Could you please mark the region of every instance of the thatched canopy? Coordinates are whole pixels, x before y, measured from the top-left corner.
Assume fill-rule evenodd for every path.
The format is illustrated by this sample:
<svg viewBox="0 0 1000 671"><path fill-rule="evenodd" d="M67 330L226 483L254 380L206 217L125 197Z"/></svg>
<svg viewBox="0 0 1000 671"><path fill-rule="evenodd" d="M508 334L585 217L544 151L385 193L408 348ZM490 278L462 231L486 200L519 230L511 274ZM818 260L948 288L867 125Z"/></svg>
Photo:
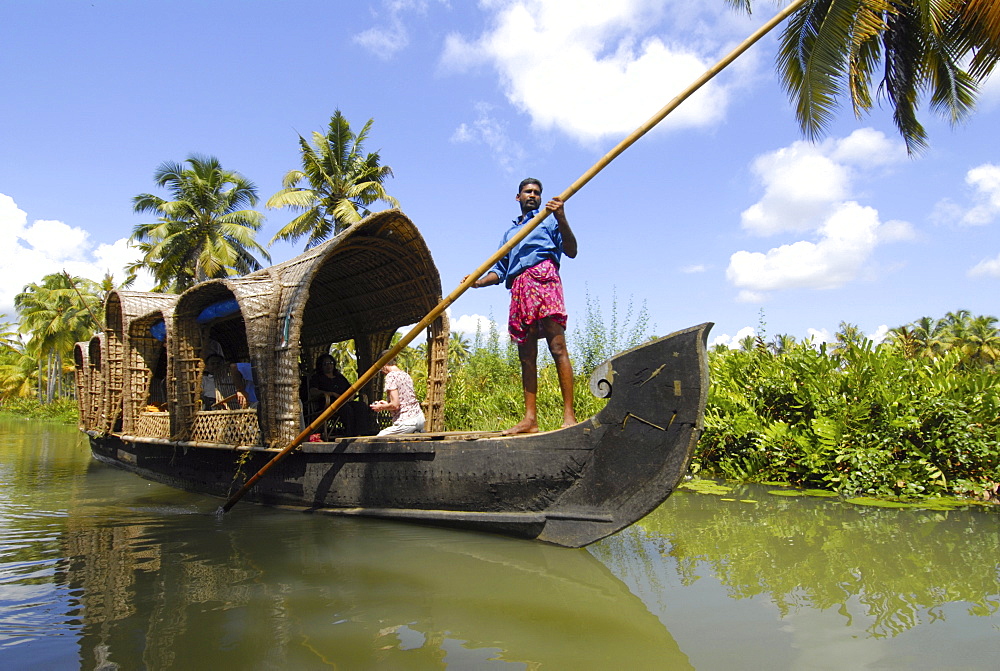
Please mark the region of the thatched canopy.
<svg viewBox="0 0 1000 671"><path fill-rule="evenodd" d="M440 277L425 242L413 223L400 210L389 210L369 216L327 242L288 261L241 278L218 279L200 283L180 295L111 291L105 304L106 330L76 357L100 412L87 413L98 430L116 430L115 423L122 414L125 434L133 431L146 403L155 402L150 387L164 378L170 414L170 435L176 439L189 440L200 417L201 378L208 349L219 346L229 362L250 362L258 391L260 428L266 443L290 441L301 429L300 385L315 355L327 351L332 343L352 340L361 371L370 367L398 329L421 321L441 300ZM430 427L441 429L448 329L444 316L430 329L429 350ZM365 388L371 398L382 394L380 377ZM168 373L162 375L155 370L165 350Z"/></svg>
<svg viewBox="0 0 1000 671"><path fill-rule="evenodd" d="M390 331L418 322L441 300L440 277L424 240L411 221L400 210L394 209L375 214L356 224L333 239L297 257L270 269L280 278L283 289L279 316L293 315L294 320L292 338L297 338L303 348L308 349L369 334Z"/></svg>

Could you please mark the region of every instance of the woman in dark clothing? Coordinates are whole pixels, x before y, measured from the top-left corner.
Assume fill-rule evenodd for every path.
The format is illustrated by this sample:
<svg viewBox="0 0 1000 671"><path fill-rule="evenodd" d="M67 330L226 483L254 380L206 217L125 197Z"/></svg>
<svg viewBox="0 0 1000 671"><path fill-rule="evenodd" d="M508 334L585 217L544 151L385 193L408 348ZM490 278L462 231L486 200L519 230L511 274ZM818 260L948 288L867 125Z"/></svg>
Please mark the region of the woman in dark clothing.
<svg viewBox="0 0 1000 671"><path fill-rule="evenodd" d="M307 394L310 405L322 411L340 396L350 388L351 384L343 374L337 369L335 361L331 355L324 354L317 357L314 374L309 378ZM350 436L362 435L360 429L364 429L367 413L367 406L359 401L349 401L333 416L340 419L345 435Z"/></svg>

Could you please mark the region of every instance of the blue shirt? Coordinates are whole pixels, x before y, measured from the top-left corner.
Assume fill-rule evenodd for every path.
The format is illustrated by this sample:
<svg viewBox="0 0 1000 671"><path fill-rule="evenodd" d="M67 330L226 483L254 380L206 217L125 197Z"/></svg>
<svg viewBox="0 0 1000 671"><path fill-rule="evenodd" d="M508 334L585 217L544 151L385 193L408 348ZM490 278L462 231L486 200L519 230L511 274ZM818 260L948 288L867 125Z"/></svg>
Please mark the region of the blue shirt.
<svg viewBox="0 0 1000 671"><path fill-rule="evenodd" d="M536 227L504 257L497 262L492 269L509 290L518 275L545 260L550 258L558 268L564 250L559 225L554 216L550 215ZM523 225L537 215L538 211L534 210L514 220L512 226L506 231L499 246L501 247L519 231Z"/></svg>
<svg viewBox="0 0 1000 671"><path fill-rule="evenodd" d="M249 404L258 403L255 391L255 385L253 376L251 363L236 363L237 370L243 378L245 382L245 395Z"/></svg>

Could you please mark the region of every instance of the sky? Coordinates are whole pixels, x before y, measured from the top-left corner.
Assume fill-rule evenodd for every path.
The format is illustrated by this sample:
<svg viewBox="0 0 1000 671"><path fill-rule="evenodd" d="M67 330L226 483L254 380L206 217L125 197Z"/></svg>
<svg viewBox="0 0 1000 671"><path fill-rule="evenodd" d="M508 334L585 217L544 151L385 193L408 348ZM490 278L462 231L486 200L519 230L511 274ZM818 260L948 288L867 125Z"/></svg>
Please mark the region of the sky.
<svg viewBox="0 0 1000 671"><path fill-rule="evenodd" d="M513 196L522 177L540 178L547 197L559 194L779 9L779 3L757 1L752 18L735 12L722 0L288 0L33 0L0 0L0 312L14 321L13 297L26 285L61 269L96 280L136 258L127 241L134 226L151 220L132 211L132 198L141 192L168 196L152 182L157 165L195 155L213 156L256 183L266 220L257 238L265 245L294 213L264 208L286 172L299 167L298 136L325 129L336 108L358 129L374 119L366 146L394 171L386 188L423 233L448 293L494 252L507 225L520 213ZM662 335L707 321L716 323L709 342L731 344L748 334L829 340L845 321L878 340L887 329L960 310L1000 316L1000 80L986 81L975 114L957 126L936 115L923 100L919 115L930 135L929 150L908 157L884 101L859 120L846 102L822 139L806 141L775 71L776 32L756 45L593 178L564 206L581 251L561 266L570 320L568 338L583 325L589 301L605 317L645 308L651 333ZM505 323L508 293L497 286L466 291L451 307L452 328L472 334L484 318ZM306 239L269 247L273 263L302 251Z"/></svg>

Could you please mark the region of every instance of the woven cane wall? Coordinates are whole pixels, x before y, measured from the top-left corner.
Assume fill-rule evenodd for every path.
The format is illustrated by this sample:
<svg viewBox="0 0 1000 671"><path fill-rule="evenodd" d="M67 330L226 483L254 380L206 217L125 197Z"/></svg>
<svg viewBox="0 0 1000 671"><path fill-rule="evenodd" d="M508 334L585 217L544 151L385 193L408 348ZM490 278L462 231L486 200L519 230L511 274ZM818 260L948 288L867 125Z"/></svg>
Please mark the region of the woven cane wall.
<svg viewBox="0 0 1000 671"><path fill-rule="evenodd" d="M232 292L218 279L199 284L182 294L175 307L174 318L174 335L171 346L172 354L171 370L173 374L173 385L168 384L168 392L171 398L171 436L177 440L190 440L196 413L201 407L201 379L204 369L204 354L209 328L199 324L196 320L201 311L213 303L232 298Z"/></svg>
<svg viewBox="0 0 1000 671"><path fill-rule="evenodd" d="M100 333L91 338L88 345L89 361L89 371L88 375L89 383L90 409L88 414L89 420L89 429L104 433L108 431L105 420L107 415L104 409L104 378L102 364L104 334Z"/></svg>
<svg viewBox="0 0 1000 671"><path fill-rule="evenodd" d="M132 321L128 329L126 354L126 384L123 402L123 433L133 435L168 437L158 434L139 433L137 422L139 415L149 403L167 401L166 386L171 364L170 351L166 344L172 340L172 308L164 311L156 311ZM160 363L160 357L165 357L166 361L163 372L164 397L160 399L153 389L155 367ZM164 322L167 339L163 343L152 335L151 327L159 321Z"/></svg>
<svg viewBox="0 0 1000 671"><path fill-rule="evenodd" d="M287 444L301 431L302 413L299 391L302 373L300 369L300 353L305 360L303 364L307 367L312 365L309 356L316 348L300 348L300 335L302 324L301 309L296 313L293 308L302 292L308 292L308 275L333 240L306 252L284 263L269 269L277 279L278 293L276 297L276 335L273 345L273 377L267 389L270 396L269 401L267 445L274 446Z"/></svg>
<svg viewBox="0 0 1000 671"><path fill-rule="evenodd" d="M275 430L274 406L272 402L275 377L275 343L279 340L276 297L279 293L278 278L265 271L252 276L225 280L225 284L231 289L240 307L245 334L246 356L231 355L230 362L249 362L252 369L258 402L258 407L252 418L248 415L239 420L241 428L239 435L243 441L240 445L258 445L262 439L268 440Z"/></svg>
<svg viewBox="0 0 1000 671"><path fill-rule="evenodd" d="M85 430L90 428L89 416L91 403L89 385L89 342L77 342L74 347L74 376L79 420L78 427Z"/></svg>
<svg viewBox="0 0 1000 671"><path fill-rule="evenodd" d="M446 313L442 313L432 324L429 330L427 357L428 374L427 379L427 393L424 403L425 409L426 430L430 432L444 431L444 411L450 327Z"/></svg>
<svg viewBox="0 0 1000 671"><path fill-rule="evenodd" d="M201 411L217 413L200 407L206 347L210 338L219 342L229 362L250 360L257 378L266 384L258 390L258 398L262 398L271 375L269 357L274 330L271 304L275 291L267 272L252 277L226 280L213 280L199 284L182 295L175 308L172 370L175 375L172 435L177 440L204 440L207 435L239 436L241 446L255 444L261 439L256 410L252 410L238 421L239 429L232 429L236 420L228 421L226 432L215 427L221 420L205 419ZM238 312L203 324L196 322L204 308L234 298L240 308Z"/></svg>
<svg viewBox="0 0 1000 671"><path fill-rule="evenodd" d="M105 303L105 335L103 365L105 401L104 407L108 415L108 430L114 430L122 412L122 393L124 386L124 337L122 307L118 292L113 291L108 294Z"/></svg>
<svg viewBox="0 0 1000 671"><path fill-rule="evenodd" d="M117 424L120 418L123 432L130 434L134 431L137 408L145 403L151 374L150 370L155 363L154 355L148 352L153 347L158 353L159 343L152 336L148 328L158 318L169 317L171 309L178 299L177 295L117 290L109 293L105 303L105 319L107 339L106 362L106 376L108 387L106 394L112 425ZM144 318L145 330L132 329L133 321ZM133 332L142 342L132 343ZM131 380L133 373L140 379Z"/></svg>

